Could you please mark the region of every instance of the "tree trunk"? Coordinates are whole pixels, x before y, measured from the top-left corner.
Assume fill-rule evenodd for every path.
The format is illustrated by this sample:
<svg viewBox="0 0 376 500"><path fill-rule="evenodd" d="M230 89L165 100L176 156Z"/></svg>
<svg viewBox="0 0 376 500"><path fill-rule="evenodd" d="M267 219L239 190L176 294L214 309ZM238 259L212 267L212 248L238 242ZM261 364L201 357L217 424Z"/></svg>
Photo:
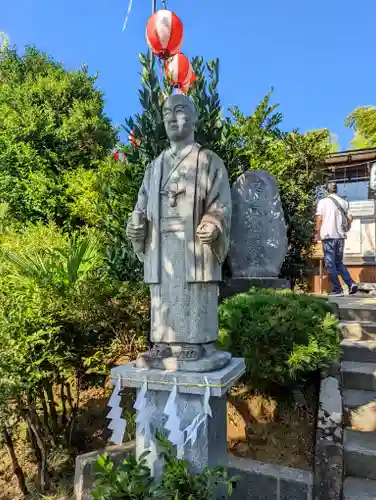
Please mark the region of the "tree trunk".
<svg viewBox="0 0 376 500"><path fill-rule="evenodd" d="M28 397L28 411L33 414L33 422L37 427L41 435L44 435L46 439L50 440L54 444L56 444L55 440L54 435L52 435L48 419L46 424L45 418L49 419L48 410L46 405L46 412L43 416L43 421L39 415L35 403L29 395ZM43 389L41 397L45 400ZM43 402L42 405L43 407Z"/></svg>
<svg viewBox="0 0 376 500"><path fill-rule="evenodd" d="M32 411L31 410L25 413L25 418L33 433L36 441L38 450L40 455L40 459L38 462L38 472L40 489L43 493L48 487L49 479L48 475L47 458L47 451L46 446L43 440L43 436L40 431L36 422Z"/></svg>
<svg viewBox="0 0 376 500"><path fill-rule="evenodd" d="M38 464L38 467L40 467L41 461L41 455L35 436L33 431L30 425L30 422L27 418L26 421L28 433L29 440L34 453L36 463Z"/></svg>
<svg viewBox="0 0 376 500"><path fill-rule="evenodd" d="M81 376L78 372L76 375L76 398L74 408L76 414L79 408L80 393L81 389Z"/></svg>
<svg viewBox="0 0 376 500"><path fill-rule="evenodd" d="M71 415L71 419L68 426L68 438L69 448L71 447L72 437L73 432L75 425L75 421L77 413L78 413L80 401L81 381L81 376L79 372L77 372L76 375L76 379L75 383L76 387L76 394L75 401Z"/></svg>
<svg viewBox="0 0 376 500"><path fill-rule="evenodd" d="M3 435L4 441L12 463L13 472L17 479L19 487L21 491L26 496L29 492L26 485L25 478L23 471L19 464L17 457L15 453L13 440L11 435L5 427L3 427Z"/></svg>
<svg viewBox="0 0 376 500"><path fill-rule="evenodd" d="M53 387L51 383L47 381L46 386L46 390L48 398L48 403L50 412L52 427L53 436L55 437L57 435L58 423L58 418L53 393Z"/></svg>
<svg viewBox="0 0 376 500"><path fill-rule="evenodd" d="M43 421L46 428L49 429L49 414L46 399L45 392L43 388L41 388L39 392L43 413Z"/></svg>
<svg viewBox="0 0 376 500"><path fill-rule="evenodd" d="M72 396L71 387L69 383L67 383L65 384L67 395L67 400L71 411L73 411L74 403L73 405L73 400Z"/></svg>
<svg viewBox="0 0 376 500"><path fill-rule="evenodd" d="M62 404L62 410L61 421L62 427L64 427L67 421L67 407L66 403L67 397L65 393L65 387L64 382L61 382L60 385L60 396Z"/></svg>

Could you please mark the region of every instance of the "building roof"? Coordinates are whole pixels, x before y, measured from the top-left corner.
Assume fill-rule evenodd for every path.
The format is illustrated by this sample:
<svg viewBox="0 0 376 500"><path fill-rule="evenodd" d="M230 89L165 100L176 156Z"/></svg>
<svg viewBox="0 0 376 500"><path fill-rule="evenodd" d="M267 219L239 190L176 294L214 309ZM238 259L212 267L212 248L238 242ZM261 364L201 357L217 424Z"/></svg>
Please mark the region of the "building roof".
<svg viewBox="0 0 376 500"><path fill-rule="evenodd" d="M331 154L325 161L325 167L350 167L354 165L358 165L376 160L376 148L367 148L369 149L349 150L343 151Z"/></svg>

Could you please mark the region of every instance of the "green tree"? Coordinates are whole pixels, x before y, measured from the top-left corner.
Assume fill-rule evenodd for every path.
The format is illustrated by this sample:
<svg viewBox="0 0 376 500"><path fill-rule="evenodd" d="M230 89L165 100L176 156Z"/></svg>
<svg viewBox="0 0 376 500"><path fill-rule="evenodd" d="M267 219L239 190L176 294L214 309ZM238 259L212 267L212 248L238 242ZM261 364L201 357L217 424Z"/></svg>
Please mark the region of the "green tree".
<svg viewBox="0 0 376 500"><path fill-rule="evenodd" d="M35 47L27 47L24 55L19 55L16 50L3 44L0 61L0 202L5 202L9 204L11 214L19 220L54 220L61 224L68 222L73 225L80 224L76 217L71 218L67 205L69 198L66 191L65 174L78 168L85 169L95 169L115 144L116 134L103 110L104 103L102 93L95 88L96 76L91 76L85 71L68 71L59 63L46 54L39 52Z"/></svg>
<svg viewBox="0 0 376 500"><path fill-rule="evenodd" d="M340 151L340 146L338 141L338 137L336 134L330 133L328 129L324 128L320 128L318 129L314 129L309 132L313 132L320 133L325 141L326 141L327 138L327 142L329 147L329 152L332 153L336 153Z"/></svg>
<svg viewBox="0 0 376 500"><path fill-rule="evenodd" d="M8 50L9 46L9 39L8 35L4 32L0 32L0 53L1 53Z"/></svg>
<svg viewBox="0 0 376 500"><path fill-rule="evenodd" d="M376 146L376 106L363 106L355 109L345 120L345 125L353 129L354 131L354 137L351 142L353 149L371 148Z"/></svg>
<svg viewBox="0 0 376 500"><path fill-rule="evenodd" d="M330 133L329 134L329 140L330 152L332 153L336 153L340 151L340 145L338 141L338 137L336 134Z"/></svg>

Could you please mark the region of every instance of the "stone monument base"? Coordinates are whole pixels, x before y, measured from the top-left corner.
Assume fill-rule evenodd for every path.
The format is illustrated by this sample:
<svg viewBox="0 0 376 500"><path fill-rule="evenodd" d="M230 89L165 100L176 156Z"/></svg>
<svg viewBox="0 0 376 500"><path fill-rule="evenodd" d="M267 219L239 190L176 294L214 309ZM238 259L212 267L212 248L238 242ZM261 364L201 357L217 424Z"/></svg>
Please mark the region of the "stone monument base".
<svg viewBox="0 0 376 500"><path fill-rule="evenodd" d="M171 356L171 357L156 359L148 358L140 355L136 361L137 368L142 368L163 370L185 372L194 372L198 373L205 372L211 372L215 370L220 370L229 364L231 360L231 354L227 352L218 350L212 350L209 352L205 352L204 356L197 360L182 360L176 357Z"/></svg>
<svg viewBox="0 0 376 500"><path fill-rule="evenodd" d="M239 293L245 293L249 291L252 287L261 288L265 288L286 289L290 288L290 284L289 280L281 278L273 277L233 277L221 283L219 288L220 292L220 300L223 300Z"/></svg>
<svg viewBox="0 0 376 500"><path fill-rule="evenodd" d="M111 378L115 381L120 379L122 387L136 388L138 396L147 382L146 400L147 408L146 412L153 436L157 431L169 435L165 427L168 416L165 413L166 403L175 386L177 392L175 401L179 422L178 426L180 431L186 429L203 410L206 395L210 392L209 404L211 409L212 417L207 416L206 423L199 427L195 442L188 441L183 447L183 457L189 461L193 472L202 471L206 464L212 467L227 465L227 419L226 394L231 387L245 372L244 359L234 358L223 369L210 372L204 372L200 373L137 368L135 361L119 366L111 370ZM147 440L143 431L138 412L136 426L136 453L138 457L146 451L150 452L146 458L154 476L159 476L162 472L163 465L158 457L158 450L153 449Z"/></svg>

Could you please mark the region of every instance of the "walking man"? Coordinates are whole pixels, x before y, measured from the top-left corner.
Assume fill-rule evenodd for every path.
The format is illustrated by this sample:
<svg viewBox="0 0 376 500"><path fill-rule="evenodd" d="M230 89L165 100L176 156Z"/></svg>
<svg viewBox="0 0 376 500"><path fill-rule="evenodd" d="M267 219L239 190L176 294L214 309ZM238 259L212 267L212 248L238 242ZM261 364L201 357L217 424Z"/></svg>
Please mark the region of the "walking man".
<svg viewBox="0 0 376 500"><path fill-rule="evenodd" d="M349 230L353 219L349 210L349 203L341 197L337 195L337 186L333 181L326 184L326 197L318 202L316 216L315 242L322 241L325 265L332 285L332 296L343 296L343 292L339 277L340 275L348 287L350 295L355 294L358 290L357 284L353 281L348 270L343 263L346 234Z"/></svg>

